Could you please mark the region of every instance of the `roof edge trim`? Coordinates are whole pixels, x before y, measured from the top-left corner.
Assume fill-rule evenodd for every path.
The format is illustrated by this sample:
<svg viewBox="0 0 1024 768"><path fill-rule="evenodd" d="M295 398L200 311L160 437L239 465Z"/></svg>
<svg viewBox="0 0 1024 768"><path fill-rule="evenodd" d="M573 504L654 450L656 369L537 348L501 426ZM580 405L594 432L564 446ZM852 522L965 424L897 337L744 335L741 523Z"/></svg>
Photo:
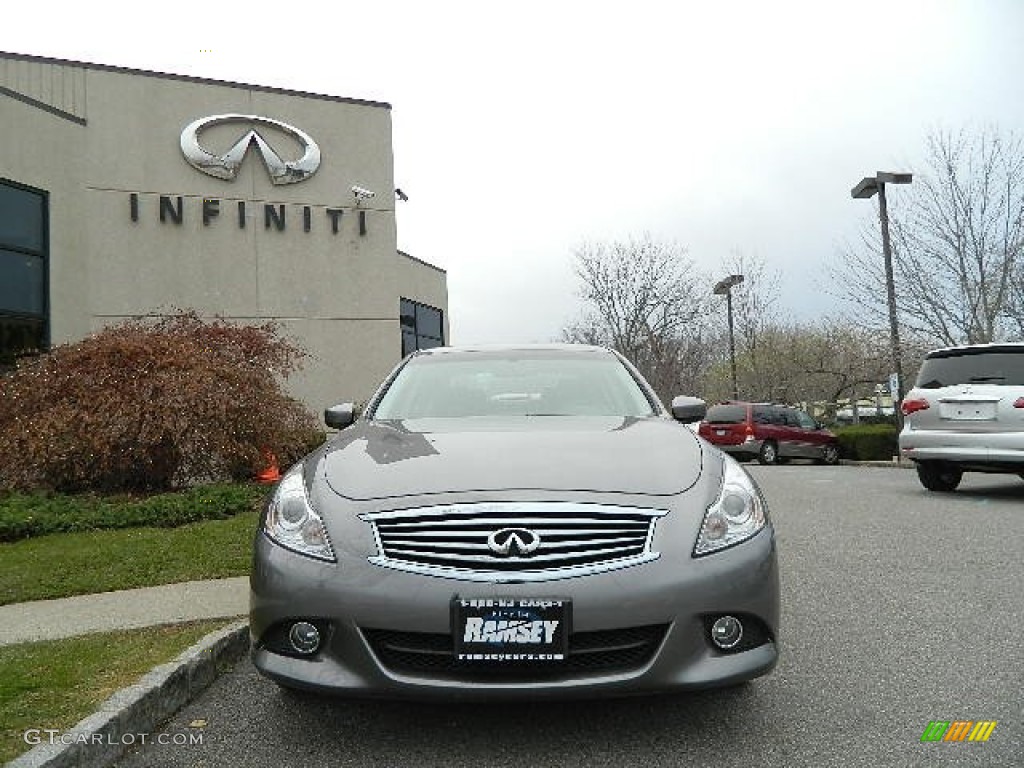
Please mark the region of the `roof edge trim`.
<svg viewBox="0 0 1024 768"><path fill-rule="evenodd" d="M61 65L114 73L158 78L203 85L212 85L257 91L258 92L314 99L364 106L381 108L391 110L391 103L303 91L232 81L124 67L10 52L0 51L0 58L37 63Z"/></svg>
<svg viewBox="0 0 1024 768"><path fill-rule="evenodd" d="M410 254L399 249L397 250L397 254L410 260L439 272L443 274L447 274L447 270L418 258L411 255Z"/></svg>

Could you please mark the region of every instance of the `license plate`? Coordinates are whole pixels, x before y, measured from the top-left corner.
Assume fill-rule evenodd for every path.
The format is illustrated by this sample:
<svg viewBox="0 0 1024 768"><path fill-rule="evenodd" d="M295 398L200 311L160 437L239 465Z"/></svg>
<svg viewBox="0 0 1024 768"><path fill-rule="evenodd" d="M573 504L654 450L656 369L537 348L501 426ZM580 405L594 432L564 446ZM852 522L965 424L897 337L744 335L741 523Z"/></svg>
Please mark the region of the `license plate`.
<svg viewBox="0 0 1024 768"><path fill-rule="evenodd" d="M729 433L728 432L727 430L721 429L716 429L714 433L718 436L724 436Z"/></svg>
<svg viewBox="0 0 1024 768"><path fill-rule="evenodd" d="M940 402L940 416L945 419L956 421L975 421L994 420L996 416L996 404L991 402L983 402L964 401L960 402Z"/></svg>
<svg viewBox="0 0 1024 768"><path fill-rule="evenodd" d="M454 643L456 659L463 662L503 662L511 664L526 662L556 662L566 659L571 618L571 600L557 598L455 598L452 606Z"/></svg>

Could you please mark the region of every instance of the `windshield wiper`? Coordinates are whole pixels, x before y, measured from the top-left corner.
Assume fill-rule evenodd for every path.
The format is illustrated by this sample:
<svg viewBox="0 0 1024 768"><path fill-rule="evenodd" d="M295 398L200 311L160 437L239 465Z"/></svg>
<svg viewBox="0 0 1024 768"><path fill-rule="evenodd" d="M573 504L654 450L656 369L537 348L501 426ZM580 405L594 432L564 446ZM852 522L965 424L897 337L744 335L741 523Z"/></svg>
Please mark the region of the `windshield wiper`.
<svg viewBox="0 0 1024 768"><path fill-rule="evenodd" d="M969 378L969 382L976 383L988 382L989 381L1005 380L1006 376L976 376Z"/></svg>

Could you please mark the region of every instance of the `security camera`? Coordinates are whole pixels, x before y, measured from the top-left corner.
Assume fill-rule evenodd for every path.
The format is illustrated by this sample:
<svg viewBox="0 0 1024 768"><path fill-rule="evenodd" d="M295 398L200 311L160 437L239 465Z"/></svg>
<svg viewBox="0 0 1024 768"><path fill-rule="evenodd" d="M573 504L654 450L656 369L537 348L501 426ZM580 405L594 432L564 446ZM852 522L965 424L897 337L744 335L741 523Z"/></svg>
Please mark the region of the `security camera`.
<svg viewBox="0 0 1024 768"><path fill-rule="evenodd" d="M407 194L403 192L403 190L399 188L395 188L395 194L397 199L403 202L407 202L409 198Z"/></svg>
<svg viewBox="0 0 1024 768"><path fill-rule="evenodd" d="M359 186L352 186L351 190L356 199L361 201L362 200L372 198L375 196L375 192Z"/></svg>

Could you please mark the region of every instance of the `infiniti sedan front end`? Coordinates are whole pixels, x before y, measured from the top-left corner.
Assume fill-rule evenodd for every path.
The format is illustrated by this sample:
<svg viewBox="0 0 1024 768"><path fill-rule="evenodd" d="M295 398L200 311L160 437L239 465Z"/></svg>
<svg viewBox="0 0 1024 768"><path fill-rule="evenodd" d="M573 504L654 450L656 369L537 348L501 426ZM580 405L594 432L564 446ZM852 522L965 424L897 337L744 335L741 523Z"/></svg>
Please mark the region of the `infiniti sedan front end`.
<svg viewBox="0 0 1024 768"><path fill-rule="evenodd" d="M680 424L701 419L703 402L677 397L670 415L632 366L612 352L596 347L546 346L472 350L438 349L408 357L381 387L358 420L349 405L328 410L328 422L344 429L285 475L268 503L255 544L250 620L254 662L259 671L282 685L349 695L456 698L575 697L704 688L738 683L769 672L777 661L779 590L774 534L762 495L743 468Z"/></svg>

